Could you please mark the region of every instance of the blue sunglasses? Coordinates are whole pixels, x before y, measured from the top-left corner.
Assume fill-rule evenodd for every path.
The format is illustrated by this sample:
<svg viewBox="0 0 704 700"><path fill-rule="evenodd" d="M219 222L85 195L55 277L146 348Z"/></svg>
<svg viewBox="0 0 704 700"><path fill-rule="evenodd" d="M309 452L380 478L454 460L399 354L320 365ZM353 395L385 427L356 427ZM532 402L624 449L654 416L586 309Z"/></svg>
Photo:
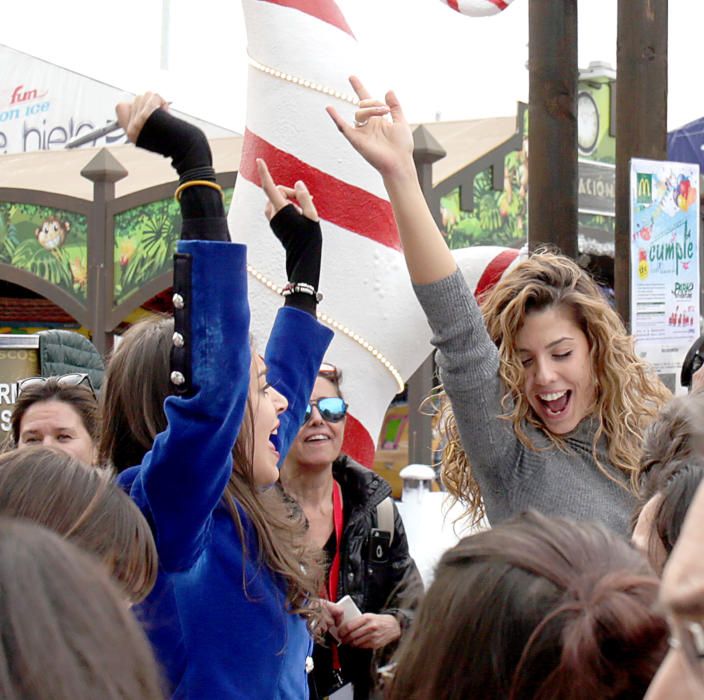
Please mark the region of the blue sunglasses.
<svg viewBox="0 0 704 700"><path fill-rule="evenodd" d="M327 397L316 400L311 400L306 407L305 418L306 423L311 418L313 406L316 406L323 420L332 423L340 422L346 415L348 406L342 398L338 397Z"/></svg>

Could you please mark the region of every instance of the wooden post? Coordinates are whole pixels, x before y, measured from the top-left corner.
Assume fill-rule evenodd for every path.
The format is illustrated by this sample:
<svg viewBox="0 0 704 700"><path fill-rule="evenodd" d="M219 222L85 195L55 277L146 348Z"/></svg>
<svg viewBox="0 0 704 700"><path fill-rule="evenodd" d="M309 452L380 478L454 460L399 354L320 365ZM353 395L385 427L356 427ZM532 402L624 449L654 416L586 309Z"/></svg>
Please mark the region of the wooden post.
<svg viewBox="0 0 704 700"><path fill-rule="evenodd" d="M529 5L529 176L530 180L529 207L529 242L531 250L541 244L555 245L565 255L576 258L578 225L577 212L577 191L578 185L577 162L577 0L530 0Z"/></svg>
<svg viewBox="0 0 704 700"><path fill-rule="evenodd" d="M432 420L430 415L420 412L419 408L422 402L430 393L433 388L434 364L433 357L429 356L408 381L408 414L409 418L408 437L408 462L432 465ZM437 222L441 221L439 208L434 207L434 198L432 194L432 164L446 155L446 151L422 124L414 130L414 159L418 176L426 200Z"/></svg>
<svg viewBox="0 0 704 700"><path fill-rule="evenodd" d="M88 271L87 292L89 327L93 343L99 352L104 355L111 350L113 335L107 332L107 322L112 306L114 293L112 272L114 257L114 222L108 219L107 204L115 198L115 183L128 175L127 171L107 149L103 148L96 155L81 171L82 176L93 182L93 200L88 218Z"/></svg>
<svg viewBox="0 0 704 700"><path fill-rule="evenodd" d="M618 0L616 127L616 151L615 254L614 269L616 306L627 327L630 327L630 203L629 182L630 160L635 157L662 160L666 158L667 92L668 0Z"/></svg>

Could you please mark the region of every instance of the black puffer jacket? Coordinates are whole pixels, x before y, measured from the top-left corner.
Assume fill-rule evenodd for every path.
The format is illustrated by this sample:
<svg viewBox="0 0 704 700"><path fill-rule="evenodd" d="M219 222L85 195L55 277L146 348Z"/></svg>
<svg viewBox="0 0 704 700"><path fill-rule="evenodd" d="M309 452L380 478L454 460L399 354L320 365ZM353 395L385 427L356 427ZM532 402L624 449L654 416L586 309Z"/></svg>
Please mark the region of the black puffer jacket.
<svg viewBox="0 0 704 700"><path fill-rule="evenodd" d="M377 505L392 493L390 487L383 478L343 455L333 465L333 475L340 485L343 497L344 523L341 547L342 552L337 600L349 594L361 611L394 615L399 620L403 632L411 621L415 605L422 594L422 580L408 549L408 544L402 520L394 503L394 528L393 541L380 562L370 550L370 536L373 528L377 527ZM354 700L368 699L372 685L371 671L373 652L342 645L340 651L343 678L354 683ZM315 668L311 676L316 688L311 687L311 698L325 697L334 686L330 649L316 644L314 655Z"/></svg>

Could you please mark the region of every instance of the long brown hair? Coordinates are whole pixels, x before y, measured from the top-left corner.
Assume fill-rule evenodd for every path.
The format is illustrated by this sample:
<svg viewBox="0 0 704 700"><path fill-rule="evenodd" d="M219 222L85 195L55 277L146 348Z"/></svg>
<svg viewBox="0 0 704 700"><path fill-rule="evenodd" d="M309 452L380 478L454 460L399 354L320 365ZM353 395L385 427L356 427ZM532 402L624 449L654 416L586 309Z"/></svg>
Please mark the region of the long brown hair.
<svg viewBox="0 0 704 700"><path fill-rule="evenodd" d="M100 463L110 463L117 473L140 463L145 454L151 449L155 436L166 429L167 422L163 407L164 399L172 393L168 370L174 329L173 318L165 316L156 316L138 322L125 332L109 360L100 397L103 428L98 450Z"/></svg>
<svg viewBox="0 0 704 700"><path fill-rule="evenodd" d="M158 433L166 428L167 423L162 404L171 391L168 379L169 357L173 327L173 319L161 318L142 320L127 332L108 363L102 393L103 437L100 451L101 459L113 464L118 471L139 463ZM233 449L233 469L222 499L237 526L244 551L242 577L246 591L245 563L247 551L242 521L237 508L238 502L254 524L260 546L259 561L286 582L288 610L306 617L318 616L318 608L308 602L318 595L322 574L319 555L305 544L305 524L300 516L293 514L278 489L260 490L255 484L253 474L253 445L251 437L255 411L248 397L245 419Z"/></svg>
<svg viewBox="0 0 704 700"><path fill-rule="evenodd" d="M60 450L42 447L32 447L0 455L0 514L32 520L48 528L98 557L132 602L139 602L147 596L156 581L158 563L156 549L151 531L141 512L126 494L111 481L111 475L105 470L88 467Z"/></svg>
<svg viewBox="0 0 704 700"><path fill-rule="evenodd" d="M667 622L652 609L657 599L658 581L643 557L622 539L600 526L530 513L464 539L443 555L412 627L399 652L389 700L461 700L480 697L489 700L634 700L643 696L667 650Z"/></svg>
<svg viewBox="0 0 704 700"><path fill-rule="evenodd" d="M0 522L0 696L5 700L163 700L164 696L151 647L121 596L98 563L71 543L34 523L2 517Z"/></svg>
<svg viewBox="0 0 704 700"><path fill-rule="evenodd" d="M589 343L596 398L593 413L598 423L593 440L593 455L598 468L609 480L615 478L598 458L597 447L602 435L607 438L609 459L612 465L629 479L633 491L637 488L640 456L644 430L671 395L648 364L639 358L619 316L609 305L591 277L571 259L544 250L537 252L511 270L480 301L487 332L498 348L500 359L499 375L507 391L503 400L505 414L500 417L511 421L517 438L529 449L535 449L523 426L528 423L542 430L558 449L564 449L564 440L548 431L532 410L523 390L524 380L522 363L514 342L528 314L550 308L567 307ZM477 521L484 515L480 489L462 445L449 401L443 400L438 426L446 437L443 459L443 482L456 498L465 502L471 515Z"/></svg>

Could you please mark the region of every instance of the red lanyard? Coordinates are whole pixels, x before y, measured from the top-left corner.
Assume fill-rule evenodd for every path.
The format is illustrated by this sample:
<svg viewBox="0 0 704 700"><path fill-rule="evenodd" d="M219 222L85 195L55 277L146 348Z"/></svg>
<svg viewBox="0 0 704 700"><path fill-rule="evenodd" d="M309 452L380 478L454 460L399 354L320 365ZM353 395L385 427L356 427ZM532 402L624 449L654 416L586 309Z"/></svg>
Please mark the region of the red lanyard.
<svg viewBox="0 0 704 700"><path fill-rule="evenodd" d="M341 555L341 547L343 524L343 502L341 493L341 489L337 481L333 479L333 520L336 543L336 550L330 568L328 582L328 599L332 602L337 601L337 595Z"/></svg>
<svg viewBox="0 0 704 700"><path fill-rule="evenodd" d="M336 548L329 572L327 596L330 601L335 602L337 598L341 556L341 548L343 524L343 502L340 485L336 480L333 480L333 522L335 534ZM332 644L331 649L333 670L339 674L341 666L337 644Z"/></svg>

